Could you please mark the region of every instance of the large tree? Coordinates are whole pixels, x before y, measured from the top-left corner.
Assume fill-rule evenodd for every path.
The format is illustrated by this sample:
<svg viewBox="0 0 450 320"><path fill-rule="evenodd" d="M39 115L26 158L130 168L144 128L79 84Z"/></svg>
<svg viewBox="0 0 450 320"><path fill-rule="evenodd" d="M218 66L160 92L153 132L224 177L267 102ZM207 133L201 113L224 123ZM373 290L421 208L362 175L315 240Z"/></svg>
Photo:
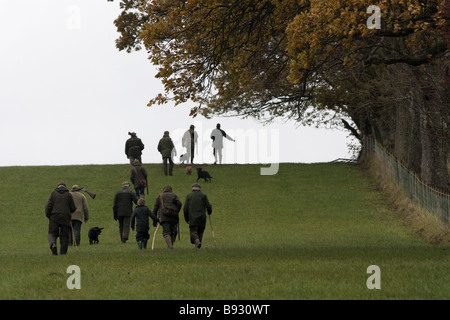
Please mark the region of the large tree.
<svg viewBox="0 0 450 320"><path fill-rule="evenodd" d="M290 118L302 123L318 123L335 120L342 116L350 117L357 128L351 128L358 138L372 135L428 182L449 190L449 177L446 165L450 158L449 45L449 18L448 5L445 1L385 0L378 1L381 17L381 29L370 29L366 23L371 14L366 12L372 1L358 0L337 1L333 0L235 0L187 0L122 0L121 5L123 10L115 23L121 35L117 42L117 48L130 52L145 47L152 63L159 67L158 77L164 85L166 91L150 99L149 106L173 101L176 105L190 100L197 103L190 114L208 116L219 114L255 117L265 121L278 117Z"/></svg>

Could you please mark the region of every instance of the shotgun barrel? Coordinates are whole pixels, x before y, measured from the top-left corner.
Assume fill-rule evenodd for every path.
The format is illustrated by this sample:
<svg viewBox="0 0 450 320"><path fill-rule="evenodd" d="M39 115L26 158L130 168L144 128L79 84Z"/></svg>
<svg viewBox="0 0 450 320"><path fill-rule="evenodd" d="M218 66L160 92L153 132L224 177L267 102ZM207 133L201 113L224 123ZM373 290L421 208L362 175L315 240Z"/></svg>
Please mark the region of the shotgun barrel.
<svg viewBox="0 0 450 320"><path fill-rule="evenodd" d="M93 199L95 199L96 195L96 194L89 191L85 188L81 188L81 190L85 192Z"/></svg>

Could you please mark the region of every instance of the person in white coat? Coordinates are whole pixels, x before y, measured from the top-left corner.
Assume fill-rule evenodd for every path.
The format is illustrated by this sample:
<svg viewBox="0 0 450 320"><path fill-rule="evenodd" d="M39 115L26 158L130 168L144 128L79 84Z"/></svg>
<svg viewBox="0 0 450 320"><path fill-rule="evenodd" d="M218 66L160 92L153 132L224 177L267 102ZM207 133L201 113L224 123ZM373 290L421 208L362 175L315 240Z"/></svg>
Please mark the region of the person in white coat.
<svg viewBox="0 0 450 320"><path fill-rule="evenodd" d="M198 139L198 135L196 131L194 130L196 126L192 125L191 125L189 130L184 133L182 140L182 146L186 148L187 152L187 162L193 164L195 150L197 146L197 150L198 152L198 147L197 143Z"/></svg>
<svg viewBox="0 0 450 320"><path fill-rule="evenodd" d="M233 140L229 135L227 135L225 131L220 128L222 126L218 123L215 130L214 128L211 134L211 139L213 140L212 144L214 157L215 157L215 161L214 164L217 164L218 157L219 159L219 164L222 164L222 159L223 139L224 137L231 141L235 142L234 138Z"/></svg>

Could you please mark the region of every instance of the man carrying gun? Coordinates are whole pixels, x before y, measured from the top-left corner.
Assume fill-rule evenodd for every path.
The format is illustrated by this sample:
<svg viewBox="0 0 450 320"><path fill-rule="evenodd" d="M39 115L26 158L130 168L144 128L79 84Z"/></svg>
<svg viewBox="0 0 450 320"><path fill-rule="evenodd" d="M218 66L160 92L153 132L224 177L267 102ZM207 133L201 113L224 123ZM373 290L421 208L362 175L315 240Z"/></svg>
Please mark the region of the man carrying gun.
<svg viewBox="0 0 450 320"><path fill-rule="evenodd" d="M77 208L76 211L71 214L71 223L73 231L70 237L70 244L73 245L75 240L75 246L79 246L81 238L81 226L83 221L87 223L89 219L89 209L87 201L85 196L79 191L88 191L83 188L81 188L77 185L73 185L70 192L72 195L75 204ZM95 196L95 194L88 193L93 199Z"/></svg>

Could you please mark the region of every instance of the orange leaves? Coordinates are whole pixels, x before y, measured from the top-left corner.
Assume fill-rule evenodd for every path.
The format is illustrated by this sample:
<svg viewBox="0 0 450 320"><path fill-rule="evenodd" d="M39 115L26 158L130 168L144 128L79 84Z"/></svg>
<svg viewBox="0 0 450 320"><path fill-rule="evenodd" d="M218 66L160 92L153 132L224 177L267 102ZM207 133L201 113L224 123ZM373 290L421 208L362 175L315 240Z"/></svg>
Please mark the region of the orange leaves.
<svg viewBox="0 0 450 320"><path fill-rule="evenodd" d="M405 42L413 51L421 54L437 40L434 34L443 24L442 19L437 18L439 0L430 1L406 0L390 1L386 0L378 1L378 5L381 11L382 30L371 30L367 24L369 15L366 11L373 1L359 0L338 1L334 0L311 0L308 8L296 16L286 29L287 39L287 50L291 58L289 80L293 83L297 83L302 76L309 71L316 71L327 61L333 63L333 59L340 59L343 66L347 66L355 63L355 59L367 47L378 46L377 42L384 36L395 37ZM341 59L342 52L346 52ZM392 52L397 49L392 48Z"/></svg>
<svg viewBox="0 0 450 320"><path fill-rule="evenodd" d="M131 34L131 41L124 41L123 47L135 45L135 37L145 45L152 63L160 67L157 77L161 79L165 92L150 100L149 105L166 103L172 101L178 104L190 99L205 107L193 109L190 116L232 110L242 115L252 111L255 116L267 114L280 115L293 109L300 115L306 104L335 85L335 79L352 79L373 64L411 63L415 65L431 60L438 51L436 44L442 37L440 33L447 26L438 9L438 0L379 0L375 2L371 0L194 0L187 1L175 0L130 0L138 14L130 15L124 14L118 19L124 35ZM381 30L370 29L367 22L371 14L366 9L374 3L381 11Z"/></svg>
<svg viewBox="0 0 450 320"><path fill-rule="evenodd" d="M295 82L306 70L313 70L324 61L334 55L337 48L350 46L353 42L354 38L360 35L360 26L364 20L365 11L360 11L360 6L356 6L354 1L315 0L310 2L309 8L298 15L294 19L288 26L286 31L288 39L287 51L292 58L291 67L290 81Z"/></svg>

